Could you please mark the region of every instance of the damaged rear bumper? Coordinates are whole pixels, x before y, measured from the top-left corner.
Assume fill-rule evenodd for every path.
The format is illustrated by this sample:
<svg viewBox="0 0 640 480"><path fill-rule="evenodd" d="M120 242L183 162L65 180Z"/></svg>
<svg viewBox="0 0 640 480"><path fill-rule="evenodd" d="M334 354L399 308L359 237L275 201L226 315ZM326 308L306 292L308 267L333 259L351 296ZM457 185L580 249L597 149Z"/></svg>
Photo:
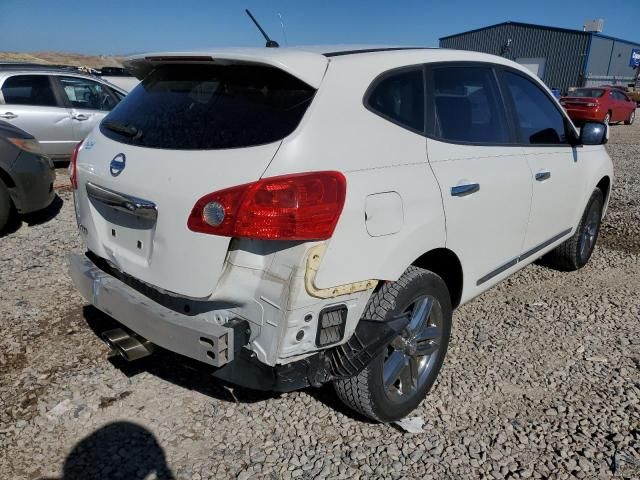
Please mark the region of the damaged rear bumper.
<svg viewBox="0 0 640 480"><path fill-rule="evenodd" d="M69 254L69 273L76 287L84 298L95 307L110 316L136 334L165 349L203 362L216 367L220 367L232 361L248 338L247 332L248 326L246 321L235 319L229 313L229 320L222 323L220 319L227 317L218 312L214 315L209 315L205 312L197 315L185 315L165 307L147 297L98 267L85 255Z"/></svg>
<svg viewBox="0 0 640 480"><path fill-rule="evenodd" d="M170 302L160 299L161 303L140 292L140 285L133 289L125 275L120 279L101 268L99 258L95 262L86 255L69 254L69 271L75 286L88 302L120 323L136 337L141 337L155 345L215 367L212 373L215 377L243 387L258 390L288 392L311 386L319 386L334 379L350 377L364 369L408 323L408 315L382 321L361 319L348 342L313 354L295 362L270 366L258 360L254 352L245 347L248 343L250 334L248 322L224 310L200 311L196 314L184 315Z"/></svg>

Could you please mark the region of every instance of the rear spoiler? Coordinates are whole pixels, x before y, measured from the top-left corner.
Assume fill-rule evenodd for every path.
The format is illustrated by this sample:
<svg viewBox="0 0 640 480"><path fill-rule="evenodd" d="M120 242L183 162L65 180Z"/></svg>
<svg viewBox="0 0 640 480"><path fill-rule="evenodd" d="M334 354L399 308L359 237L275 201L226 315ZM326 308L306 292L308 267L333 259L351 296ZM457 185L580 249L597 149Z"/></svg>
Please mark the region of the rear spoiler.
<svg viewBox="0 0 640 480"><path fill-rule="evenodd" d="M265 65L280 69L301 80L313 88L318 89L326 71L329 61L325 56L309 52L283 49L236 49L228 51L187 53L173 52L138 55L130 57L124 62L124 67L136 77L141 80L158 65L170 63L212 63L222 65L242 64Z"/></svg>

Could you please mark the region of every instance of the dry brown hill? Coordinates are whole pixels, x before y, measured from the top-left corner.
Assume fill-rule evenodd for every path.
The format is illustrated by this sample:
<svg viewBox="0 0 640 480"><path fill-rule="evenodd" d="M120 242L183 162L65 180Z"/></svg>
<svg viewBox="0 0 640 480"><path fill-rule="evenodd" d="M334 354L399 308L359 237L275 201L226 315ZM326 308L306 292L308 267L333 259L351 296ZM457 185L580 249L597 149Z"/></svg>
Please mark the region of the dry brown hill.
<svg viewBox="0 0 640 480"><path fill-rule="evenodd" d="M0 61L18 61L48 64L58 64L80 66L86 66L96 68L106 66L121 66L124 57L120 56L98 55L86 55L74 53L60 52L35 52L29 53L7 52L0 52Z"/></svg>

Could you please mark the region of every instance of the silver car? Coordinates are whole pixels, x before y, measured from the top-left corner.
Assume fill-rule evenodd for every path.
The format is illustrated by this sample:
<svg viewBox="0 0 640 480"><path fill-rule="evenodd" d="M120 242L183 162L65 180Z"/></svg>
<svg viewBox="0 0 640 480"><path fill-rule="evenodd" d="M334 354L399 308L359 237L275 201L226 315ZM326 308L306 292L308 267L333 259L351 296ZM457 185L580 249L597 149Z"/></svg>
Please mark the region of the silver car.
<svg viewBox="0 0 640 480"><path fill-rule="evenodd" d="M34 136L40 143L44 154L55 160L61 160L69 158L75 145L84 138L103 117L116 106L127 93L123 90L97 76L81 73L74 69L14 64L0 65L0 119L19 127Z"/></svg>

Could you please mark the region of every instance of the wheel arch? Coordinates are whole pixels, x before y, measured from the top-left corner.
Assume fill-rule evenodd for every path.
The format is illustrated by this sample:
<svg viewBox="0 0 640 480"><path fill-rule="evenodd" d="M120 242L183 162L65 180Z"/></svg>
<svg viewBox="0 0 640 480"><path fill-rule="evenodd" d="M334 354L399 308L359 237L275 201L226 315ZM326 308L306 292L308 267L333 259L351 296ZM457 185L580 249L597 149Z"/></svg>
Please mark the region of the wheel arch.
<svg viewBox="0 0 640 480"><path fill-rule="evenodd" d="M602 191L604 197L604 201L603 216L606 211L608 206L611 184L611 180L609 176L605 174L599 181L595 187Z"/></svg>
<svg viewBox="0 0 640 480"><path fill-rule="evenodd" d="M15 183L13 179L9 174L7 171L0 167L0 180L4 183L7 188L11 188L15 187Z"/></svg>
<svg viewBox="0 0 640 480"><path fill-rule="evenodd" d="M460 305L463 287L463 271L461 263L458 257L453 251L446 248L436 248L423 254L415 260L411 265L428 270L440 276L444 281L449 291L451 299L452 307L455 308Z"/></svg>

